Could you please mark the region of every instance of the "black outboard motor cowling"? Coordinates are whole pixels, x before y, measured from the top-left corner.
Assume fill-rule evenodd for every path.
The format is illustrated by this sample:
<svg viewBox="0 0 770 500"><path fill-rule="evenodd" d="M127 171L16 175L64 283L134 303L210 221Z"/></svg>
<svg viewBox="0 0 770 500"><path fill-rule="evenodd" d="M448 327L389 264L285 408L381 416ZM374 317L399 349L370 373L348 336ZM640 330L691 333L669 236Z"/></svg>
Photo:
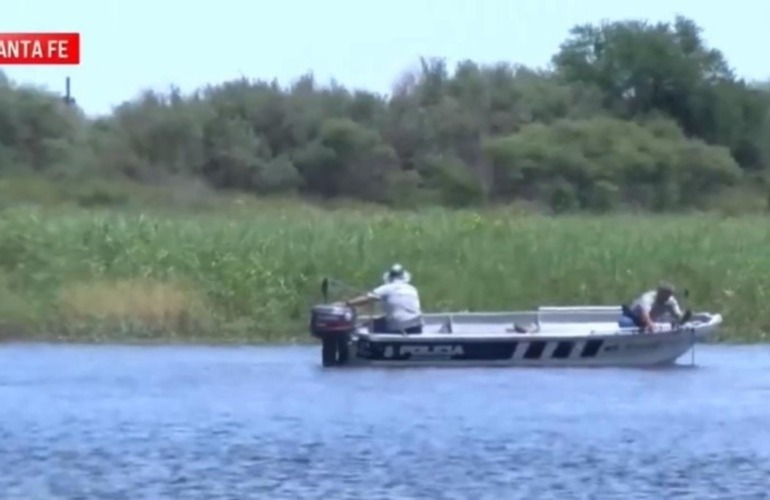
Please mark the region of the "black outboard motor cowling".
<svg viewBox="0 0 770 500"><path fill-rule="evenodd" d="M340 333L352 333L356 327L356 313L354 308L345 305L333 304L331 305L325 304L315 306L311 309L310 328L310 332L312 336L321 339L328 335L337 335Z"/></svg>
<svg viewBox="0 0 770 500"><path fill-rule="evenodd" d="M349 359L349 346L351 334L356 331L356 323L357 317L355 309L346 305L334 304L322 304L314 306L311 310L309 329L312 336L321 340L322 344L322 362L324 366L330 366L344 364Z"/></svg>

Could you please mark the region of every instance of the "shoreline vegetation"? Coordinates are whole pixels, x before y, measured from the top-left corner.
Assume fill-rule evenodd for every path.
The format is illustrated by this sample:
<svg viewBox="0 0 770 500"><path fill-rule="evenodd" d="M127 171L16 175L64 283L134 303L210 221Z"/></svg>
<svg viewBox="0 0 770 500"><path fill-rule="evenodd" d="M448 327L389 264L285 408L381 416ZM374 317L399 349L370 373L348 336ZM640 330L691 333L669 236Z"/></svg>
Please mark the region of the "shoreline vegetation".
<svg viewBox="0 0 770 500"><path fill-rule="evenodd" d="M284 89L275 82L236 80L185 95L172 88L168 93L146 92L116 108L108 117L88 118L76 105L46 91L18 85L0 74L0 340L148 343L200 342L205 343L308 342L308 307L321 300L318 287L325 275L368 288L377 284L384 268L397 260L408 267L421 290L425 310L519 310L543 305L614 304L630 300L663 279L690 290L689 308L721 312L726 319L718 339L733 342L766 342L770 333L770 311L764 307L770 281L770 224L770 86L738 79L718 50L707 47L693 21L679 17L671 23L648 24L632 21L580 26L571 31L546 71L507 64L484 66L462 61L452 74L441 60L421 60L420 70L404 74L389 96L319 84L308 74Z"/></svg>
<svg viewBox="0 0 770 500"><path fill-rule="evenodd" d="M694 309L718 311L726 317L720 340L766 342L770 324L770 312L764 305L768 291L770 232L764 216L662 215L551 216L523 213L509 207L486 211L433 209L411 212L374 208L355 210L351 208L322 209L310 204L257 202L252 206L234 199L229 213L221 209L191 217L186 214L27 208L7 209L0 213L0 258L4 264L0 277L0 315L7 337L14 327L26 339L107 342L310 342L306 332L309 306L320 301L319 284L326 275L366 288L377 284L384 267L395 260L407 265L420 289L426 311L457 310L514 310L554 304L614 304L630 300L663 277L691 290L687 304Z"/></svg>

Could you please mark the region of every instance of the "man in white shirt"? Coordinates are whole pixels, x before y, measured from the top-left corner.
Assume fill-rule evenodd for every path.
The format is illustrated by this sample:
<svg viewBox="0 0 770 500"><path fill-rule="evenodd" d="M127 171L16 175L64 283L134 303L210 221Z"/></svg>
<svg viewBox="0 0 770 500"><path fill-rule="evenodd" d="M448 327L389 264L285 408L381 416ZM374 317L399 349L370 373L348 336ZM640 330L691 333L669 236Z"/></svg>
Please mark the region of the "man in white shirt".
<svg viewBox="0 0 770 500"><path fill-rule="evenodd" d="M385 316L374 319L373 333L396 333L417 334L422 333L422 317L419 293L415 287L409 283L411 276L400 264L394 264L383 276L384 284L372 290L365 295L350 300L345 303L353 307L379 300L382 304Z"/></svg>
<svg viewBox="0 0 770 500"><path fill-rule="evenodd" d="M674 295L674 289L673 285L666 283L661 283L656 290L647 291L637 298L631 305L625 315L629 317L636 325L647 330L652 330L656 321L669 314L679 321L683 319L684 315Z"/></svg>

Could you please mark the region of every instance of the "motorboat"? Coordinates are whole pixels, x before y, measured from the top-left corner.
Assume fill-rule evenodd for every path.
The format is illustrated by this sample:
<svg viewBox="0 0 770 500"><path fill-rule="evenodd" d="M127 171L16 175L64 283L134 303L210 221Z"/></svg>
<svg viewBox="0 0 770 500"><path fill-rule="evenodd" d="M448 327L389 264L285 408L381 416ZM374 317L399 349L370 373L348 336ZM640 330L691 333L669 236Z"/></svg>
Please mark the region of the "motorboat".
<svg viewBox="0 0 770 500"><path fill-rule="evenodd" d="M359 316L355 309L340 303L314 305L310 315L310 333L322 343L322 365L327 366L477 366L564 367L647 367L673 364L699 342L705 340L717 331L722 322L722 314L706 312L689 312L684 322L662 321L651 331L645 331L633 325L628 327L622 320L624 310L622 306L544 306L530 311L496 312L441 312L424 314L423 332L418 334L379 333L371 331L374 316Z"/></svg>

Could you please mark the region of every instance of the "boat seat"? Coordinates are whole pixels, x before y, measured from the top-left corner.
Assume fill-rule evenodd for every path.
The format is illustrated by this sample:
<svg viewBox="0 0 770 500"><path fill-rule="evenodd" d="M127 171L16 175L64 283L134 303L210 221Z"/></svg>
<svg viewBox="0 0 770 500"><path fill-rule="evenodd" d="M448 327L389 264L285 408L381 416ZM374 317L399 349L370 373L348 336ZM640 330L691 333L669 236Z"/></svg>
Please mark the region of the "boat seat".
<svg viewBox="0 0 770 500"><path fill-rule="evenodd" d="M540 325L558 323L605 322L609 321L616 322L623 312L621 306L540 306L537 311L537 323Z"/></svg>

